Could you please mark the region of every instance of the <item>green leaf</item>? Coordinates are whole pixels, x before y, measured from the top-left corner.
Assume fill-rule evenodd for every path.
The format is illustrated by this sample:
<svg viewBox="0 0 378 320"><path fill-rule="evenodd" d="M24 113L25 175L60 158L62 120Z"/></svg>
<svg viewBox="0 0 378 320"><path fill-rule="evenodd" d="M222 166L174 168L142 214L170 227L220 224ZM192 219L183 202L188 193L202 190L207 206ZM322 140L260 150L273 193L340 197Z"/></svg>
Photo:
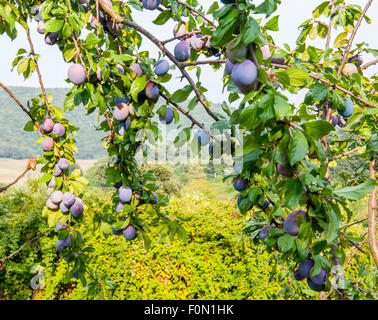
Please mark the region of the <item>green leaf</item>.
<svg viewBox="0 0 378 320"><path fill-rule="evenodd" d="M286 252L290 250L294 247L295 242L293 238L293 237L288 234L285 234L279 237L277 242L280 252Z"/></svg>
<svg viewBox="0 0 378 320"><path fill-rule="evenodd" d="M264 26L264 28L270 30L275 31L279 31L278 21L279 17L279 15L272 17Z"/></svg>
<svg viewBox="0 0 378 320"><path fill-rule="evenodd" d="M293 128L290 133L289 148L288 156L289 160L291 166L295 165L298 162L304 159L309 146L306 137L300 130Z"/></svg>
<svg viewBox="0 0 378 320"><path fill-rule="evenodd" d="M45 22L45 32L56 32L60 30L63 26L64 20L55 18L51 18Z"/></svg>
<svg viewBox="0 0 378 320"><path fill-rule="evenodd" d="M132 97L135 102L138 102L138 94L142 91L143 91L146 86L146 76L144 75L142 76L138 76L133 82L130 89L130 93Z"/></svg>
<svg viewBox="0 0 378 320"><path fill-rule="evenodd" d="M328 121L322 120L315 120L317 121L313 121L307 122L301 125L306 132L307 133L314 139L319 139L324 136L328 135L331 131L335 131L335 128Z"/></svg>
<svg viewBox="0 0 378 320"><path fill-rule="evenodd" d="M290 85L295 86L302 86L306 84L309 79L309 76L307 72L301 69L297 68L290 68L283 71L289 78L290 80Z"/></svg>
<svg viewBox="0 0 378 320"><path fill-rule="evenodd" d="M359 200L361 199L371 191L373 190L377 183L374 179L369 178L366 182L363 183L356 186L348 187L341 188L334 191L334 193L338 196L351 200Z"/></svg>
<svg viewBox="0 0 378 320"><path fill-rule="evenodd" d="M311 92L313 100L312 99L313 103L317 101L322 104L327 98L329 92L329 88L327 85L320 83L316 83L312 89Z"/></svg>
<svg viewBox="0 0 378 320"><path fill-rule="evenodd" d="M260 32L259 25L256 21L256 20L251 17L250 17L244 26L241 33L242 40L245 45L247 45L254 41L256 39Z"/></svg>
<svg viewBox="0 0 378 320"><path fill-rule="evenodd" d="M180 89L175 92L174 93L171 98L172 101L176 103L180 103L186 101L193 90L193 89L190 85L186 85L183 89Z"/></svg>
<svg viewBox="0 0 378 320"><path fill-rule="evenodd" d="M154 24L158 25L162 25L166 22L168 21L171 16L171 10L163 10L153 22Z"/></svg>

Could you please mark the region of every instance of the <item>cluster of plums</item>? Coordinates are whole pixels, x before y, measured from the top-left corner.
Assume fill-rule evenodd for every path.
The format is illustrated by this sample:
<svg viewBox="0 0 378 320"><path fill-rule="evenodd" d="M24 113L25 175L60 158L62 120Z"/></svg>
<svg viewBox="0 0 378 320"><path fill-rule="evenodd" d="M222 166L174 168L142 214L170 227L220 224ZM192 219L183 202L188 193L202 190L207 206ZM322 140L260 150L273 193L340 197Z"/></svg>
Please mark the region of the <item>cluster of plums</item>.
<svg viewBox="0 0 378 320"><path fill-rule="evenodd" d="M47 135L53 133L59 138L65 136L66 131L64 126L60 123L54 123L52 119L51 118L47 118L42 122L41 127L41 131L42 129L43 133ZM42 147L44 151L49 151L53 150L54 146L54 139L51 137L45 137L42 141Z"/></svg>
<svg viewBox="0 0 378 320"><path fill-rule="evenodd" d="M71 242L71 237L69 233L68 233L67 237L63 240L57 240L56 245L57 250L60 251L70 246ZM57 221L56 227L56 231L59 232L59 230L65 229L67 228L67 224L61 224L58 222Z"/></svg>
<svg viewBox="0 0 378 320"><path fill-rule="evenodd" d="M326 270L322 268L320 272L316 275L311 277L311 273L315 263L312 259L308 258L306 258L306 259L299 263L298 269L296 269L294 273L294 277L297 281L301 281L305 279L307 279L307 283L310 289L319 292L319 291L323 291L328 277L327 274Z"/></svg>
<svg viewBox="0 0 378 320"><path fill-rule="evenodd" d="M314 260L307 258L300 263L298 269L294 273L294 278L299 281L307 278L308 285L312 290L316 291L320 291L324 290L324 286L327 280L327 273L323 268L318 275L312 277L310 276L312 269L314 266ZM298 235L300 228L301 223L301 219L307 219L307 213L301 210L296 210L288 215L284 222L284 228L287 233L294 237ZM260 231L259 235L259 239L263 242L267 237L269 233L274 227L271 225L265 225ZM275 245L275 249L278 249L277 245Z"/></svg>
<svg viewBox="0 0 378 320"><path fill-rule="evenodd" d="M139 200L139 205L143 203L141 198L142 194L138 191L134 193L130 187L122 185L122 181L121 181L114 186L118 189L118 197L119 201L115 207L115 212L117 213L124 208L125 204L130 204L133 197ZM136 237L136 230L134 226L130 224L126 228L118 230L111 229L114 235L123 235L128 240L134 240ZM148 202L153 205L157 204L158 200L157 194L155 192L151 192L154 198Z"/></svg>
<svg viewBox="0 0 378 320"><path fill-rule="evenodd" d="M76 219L83 213L84 209L82 200L79 198L74 196L71 192L67 192L63 193L62 191L58 190L53 192L52 193L47 201L46 206L51 210L56 211L60 209L63 214L67 214L70 212Z"/></svg>

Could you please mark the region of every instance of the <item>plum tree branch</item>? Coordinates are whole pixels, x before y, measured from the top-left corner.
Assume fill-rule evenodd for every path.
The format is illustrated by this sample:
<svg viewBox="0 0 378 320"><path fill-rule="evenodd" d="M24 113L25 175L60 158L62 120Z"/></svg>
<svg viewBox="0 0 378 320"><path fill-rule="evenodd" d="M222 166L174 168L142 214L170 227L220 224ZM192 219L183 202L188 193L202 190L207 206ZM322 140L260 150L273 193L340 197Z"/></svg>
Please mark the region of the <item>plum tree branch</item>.
<svg viewBox="0 0 378 320"><path fill-rule="evenodd" d="M166 101L168 103L172 105L184 115L195 125L196 125L202 129L217 142L220 143L219 139L215 138L217 137L212 136L211 132L207 130L207 128L201 123L197 120L191 115L188 113L190 112L184 109L176 103L170 100L164 93L160 92L160 94Z"/></svg>
<svg viewBox="0 0 378 320"><path fill-rule="evenodd" d="M194 66L198 65L215 64L222 64L226 62L226 60L208 60L206 61L199 61L184 63L183 64L184 67Z"/></svg>
<svg viewBox="0 0 378 320"><path fill-rule="evenodd" d="M361 70L364 70L373 65L377 64L378 62L378 58L376 59L375 59L367 63L362 66L361 65Z"/></svg>
<svg viewBox="0 0 378 320"><path fill-rule="evenodd" d="M332 6L331 10L329 23L328 28L327 38L326 43L326 50L328 50L330 45L331 36L332 32L332 21L334 16L335 6L335 0L332 0Z"/></svg>
<svg viewBox="0 0 378 320"><path fill-rule="evenodd" d="M43 233L42 233L36 237L31 239L25 243L18 249L14 252L8 256L0 259L0 264L4 263L7 259L8 260L13 257L25 247L30 243L35 241L46 235L48 233L52 231L53 230L48 230Z"/></svg>
<svg viewBox="0 0 378 320"><path fill-rule="evenodd" d="M342 158L345 156L349 155L363 148L365 146L361 146L357 147L344 153L333 157L328 160L331 161Z"/></svg>
<svg viewBox="0 0 378 320"><path fill-rule="evenodd" d="M110 15L112 19L116 22L121 23L136 30L145 36L159 48L179 69L184 77L185 77L193 89L199 102L202 104L206 111L215 121L219 121L219 119L210 109L210 107L203 97L197 86L194 81L185 69L182 63L179 62L169 50L167 50L160 40L158 40L155 36L145 29L134 22L126 19L120 16L102 0L99 0L99 4L106 13Z"/></svg>
<svg viewBox="0 0 378 320"><path fill-rule="evenodd" d="M376 233L377 206L377 199L376 195L378 189L376 185L373 190L370 192L368 206L368 236L370 248L372 255L376 265L378 266L378 245ZM376 162L376 151L374 151L371 157L369 165L369 178L376 180L376 172L375 168Z"/></svg>
<svg viewBox="0 0 378 320"><path fill-rule="evenodd" d="M44 134L38 123L31 114L23 105L15 96L10 90L9 88L4 85L4 84L0 82L0 87L2 87L10 96L20 107L29 117L34 124L41 133Z"/></svg>
<svg viewBox="0 0 378 320"><path fill-rule="evenodd" d="M348 59L348 55L350 50L356 34L358 30L367 11L371 5L373 1L374 0L369 0L363 11L360 16L358 20L356 25L353 30L350 38L347 45L346 50L345 48L343 59L341 64L338 70L337 76L340 77L342 71Z"/></svg>
<svg viewBox="0 0 378 320"><path fill-rule="evenodd" d="M14 181L4 187L2 187L0 188L0 192L2 192L6 190L10 187L17 183L21 178L25 176L25 175L28 171L33 170L33 172L36 168L36 159L32 158L31 157L28 161L26 166L25 169L22 174L17 177Z"/></svg>
<svg viewBox="0 0 378 320"><path fill-rule="evenodd" d="M188 38L190 36L194 34L199 34L202 32L198 30L196 30L191 32L184 34L186 35L178 36L174 37L160 42L164 45L166 45L168 43L176 40Z"/></svg>
<svg viewBox="0 0 378 320"><path fill-rule="evenodd" d="M29 29L28 29L27 33L27 37L30 47L33 58L33 60L35 64L40 86L43 94L44 102L45 105L47 109L48 114L51 116L51 112L49 108L47 96L45 88L43 84L42 77L37 60L34 58L35 52L33 42L32 42Z"/></svg>

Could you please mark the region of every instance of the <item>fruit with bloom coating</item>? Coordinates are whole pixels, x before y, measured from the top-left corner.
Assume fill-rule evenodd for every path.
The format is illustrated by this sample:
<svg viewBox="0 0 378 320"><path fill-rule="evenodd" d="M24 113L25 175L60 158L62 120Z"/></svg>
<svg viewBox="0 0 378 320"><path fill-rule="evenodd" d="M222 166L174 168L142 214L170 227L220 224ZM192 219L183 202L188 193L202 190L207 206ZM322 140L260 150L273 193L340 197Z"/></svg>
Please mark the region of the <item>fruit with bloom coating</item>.
<svg viewBox="0 0 378 320"><path fill-rule="evenodd" d="M130 187L126 186L127 187L123 187L119 188L118 192L118 196L120 200L121 201L125 203L129 202L131 200L132 196L132 191Z"/></svg>
<svg viewBox="0 0 378 320"><path fill-rule="evenodd" d="M298 210L294 211L288 215L284 222L284 228L289 235L294 236L294 237L298 235L300 229L301 223L301 218L307 219L307 213L301 210Z"/></svg>
<svg viewBox="0 0 378 320"><path fill-rule="evenodd" d="M124 204L121 200L120 202L118 202L115 208L115 212L117 212L123 209L125 202Z"/></svg>
<svg viewBox="0 0 378 320"><path fill-rule="evenodd" d="M194 34L190 39L190 45L194 50L198 51L202 49L204 44L203 39L202 41L202 36L199 34Z"/></svg>
<svg viewBox="0 0 378 320"><path fill-rule="evenodd" d="M338 112L341 116L346 117L350 117L354 112L354 105L353 101L349 98L347 98L345 99L346 103L346 106L345 111L338 110Z"/></svg>
<svg viewBox="0 0 378 320"><path fill-rule="evenodd" d="M63 202L63 201L59 204L59 208L63 214L67 214L70 210L70 208L66 206Z"/></svg>
<svg viewBox="0 0 378 320"><path fill-rule="evenodd" d="M185 41L181 41L175 46L174 51L174 55L176 59L180 62L184 62L188 60L190 57L190 48L189 44Z"/></svg>
<svg viewBox="0 0 378 320"><path fill-rule="evenodd" d="M112 233L115 235L119 236L123 234L123 229L117 230L112 229Z"/></svg>
<svg viewBox="0 0 378 320"><path fill-rule="evenodd" d="M294 272L294 276L295 280L300 281L301 281L306 278L304 277L300 274L299 269L296 269Z"/></svg>
<svg viewBox="0 0 378 320"><path fill-rule="evenodd" d="M314 265L314 261L311 259L307 258L301 262L300 263L298 269L299 274L304 278L309 278L310 276L311 271Z"/></svg>
<svg viewBox="0 0 378 320"><path fill-rule="evenodd" d="M154 71L156 75L160 76L166 74L169 70L169 64L166 60L162 59L163 60L159 60L156 64L155 69Z"/></svg>
<svg viewBox="0 0 378 320"><path fill-rule="evenodd" d="M234 171L236 174L240 174L242 170L242 166L237 164L236 164L235 160L233 163L233 167Z"/></svg>
<svg viewBox="0 0 378 320"><path fill-rule="evenodd" d="M160 4L161 4L161 0L143 0L142 3L144 8L149 10L153 10L157 9Z"/></svg>
<svg viewBox="0 0 378 320"><path fill-rule="evenodd" d="M48 32L45 36L45 43L49 45L55 45L57 42L58 37L59 33L60 32Z"/></svg>
<svg viewBox="0 0 378 320"><path fill-rule="evenodd" d="M74 195L70 192L65 192L63 195L63 196L62 200L65 206L70 207L73 205L76 199Z"/></svg>
<svg viewBox="0 0 378 320"><path fill-rule="evenodd" d="M157 101L159 97L160 89L159 91L159 86L153 82L149 80L148 80L146 84L145 91L146 98L152 101L157 102Z"/></svg>
<svg viewBox="0 0 378 320"><path fill-rule="evenodd" d="M57 177L61 175L62 173L62 171L57 165L53 173L53 176Z"/></svg>
<svg viewBox="0 0 378 320"><path fill-rule="evenodd" d="M235 67L235 63L234 65L227 57L225 64L225 69L227 74L230 75L232 74L233 68Z"/></svg>
<svg viewBox="0 0 378 320"><path fill-rule="evenodd" d="M81 199L76 197L75 200L74 204L71 206L70 211L72 215L76 218L80 216L83 213L84 209L83 204L81 200Z"/></svg>
<svg viewBox="0 0 378 320"><path fill-rule="evenodd" d="M56 191L55 191L51 194L50 199L54 204L58 204L62 202L63 198L63 194L62 191L58 190Z"/></svg>
<svg viewBox="0 0 378 320"><path fill-rule="evenodd" d="M210 136L205 130L201 129L199 129L196 133L197 138L200 145L203 146L207 145L208 144L210 140Z"/></svg>
<svg viewBox="0 0 378 320"><path fill-rule="evenodd" d="M125 103L120 103L114 108L113 115L114 119L118 120L119 121L125 121L129 114L129 108L127 104Z"/></svg>
<svg viewBox="0 0 378 320"><path fill-rule="evenodd" d="M358 69L356 65L353 63L346 63L344 67L342 73L346 76L351 77L353 74L358 73Z"/></svg>
<svg viewBox="0 0 378 320"><path fill-rule="evenodd" d="M51 137L47 137L43 139L42 143L42 147L44 151L49 151L53 150L54 146L54 141Z"/></svg>
<svg viewBox="0 0 378 320"><path fill-rule="evenodd" d="M131 65L130 68L137 76L141 75L143 72L141 66L137 63L135 63Z"/></svg>
<svg viewBox="0 0 378 320"><path fill-rule="evenodd" d="M61 158L58 162L57 164L58 166L61 170L65 170L69 168L70 165L68 160L65 158Z"/></svg>
<svg viewBox="0 0 378 320"><path fill-rule="evenodd" d="M136 229L131 225L127 226L123 231L124 232L122 232L125 238L130 241L135 239L136 237Z"/></svg>
<svg viewBox="0 0 378 320"><path fill-rule="evenodd" d="M261 229L259 234L259 238L262 242L266 239L268 235L271 230L272 228L273 230L273 226L269 225L264 226L262 229Z"/></svg>
<svg viewBox="0 0 378 320"><path fill-rule="evenodd" d="M245 180L240 177L234 180L233 185L235 189L235 190L240 192L247 188L247 182Z"/></svg>
<svg viewBox="0 0 378 320"><path fill-rule="evenodd" d="M46 184L48 188L50 188L54 189L56 186L55 178L53 176L52 179L48 182Z"/></svg>
<svg viewBox="0 0 378 320"><path fill-rule="evenodd" d="M55 125L54 123L53 129L53 133L55 133L58 137L62 137L64 136L66 131L65 132L65 127L60 123L56 123Z"/></svg>
<svg viewBox="0 0 378 320"><path fill-rule="evenodd" d="M187 32L186 26L185 23L180 23L182 24L177 24L174 26L173 33L174 37L180 37L184 36Z"/></svg>
<svg viewBox="0 0 378 320"><path fill-rule="evenodd" d="M62 224L61 224L58 222L57 221L56 227L56 231L58 231L62 229L66 229L67 228L67 224L66 223Z"/></svg>
<svg viewBox="0 0 378 320"><path fill-rule="evenodd" d="M165 111L164 117L159 116L159 120L164 124L169 124L173 121L174 117L174 113L172 109L168 107L167 107Z"/></svg>
<svg viewBox="0 0 378 320"><path fill-rule="evenodd" d="M59 206L51 201L50 197L46 202L46 207L51 210L55 211L59 209Z"/></svg>
<svg viewBox="0 0 378 320"><path fill-rule="evenodd" d="M266 46L260 47L261 53L262 51L263 60L266 60L270 58L271 57L271 53L269 49L269 47L267 44Z"/></svg>
<svg viewBox="0 0 378 320"><path fill-rule="evenodd" d="M324 288L324 286L315 284L310 278L307 279L307 283L309 287L309 288L317 292L319 292L323 290Z"/></svg>
<svg viewBox="0 0 378 320"><path fill-rule="evenodd" d="M80 85L84 83L86 78L86 75L84 67L80 64L75 64L77 63L73 64L72 64L68 70L68 77L70 81L76 85Z"/></svg>
<svg viewBox="0 0 378 320"><path fill-rule="evenodd" d="M42 20L38 22L37 27L37 32L41 34L44 34L45 28L45 24L43 20Z"/></svg>
<svg viewBox="0 0 378 320"><path fill-rule="evenodd" d="M246 58L248 51L247 47L242 43L238 44L234 49L235 41L237 40L232 40L229 44L226 49L226 55L229 60L234 64L241 62Z"/></svg>
<svg viewBox="0 0 378 320"><path fill-rule="evenodd" d="M256 65L251 61L247 59L240 63L236 64L232 71L232 79L234 83L238 86L245 87L251 86L257 79L257 77L258 73Z"/></svg>
<svg viewBox="0 0 378 320"><path fill-rule="evenodd" d="M158 198L156 193L154 192L152 192L152 194L154 198L154 199L149 202L154 205L155 204L158 202Z"/></svg>
<svg viewBox="0 0 378 320"><path fill-rule="evenodd" d="M127 103L128 101L128 100L123 93L122 98L117 95L115 96L114 101L114 105L117 105L123 103Z"/></svg>
<svg viewBox="0 0 378 320"><path fill-rule="evenodd" d="M51 118L47 118L42 122L41 127L41 128L44 134L48 134L52 132L54 127L54 123Z"/></svg>
<svg viewBox="0 0 378 320"><path fill-rule="evenodd" d="M327 280L327 274L325 270L323 269L321 269L320 273L312 277L310 276L311 281L316 285L319 286L321 286L325 284Z"/></svg>

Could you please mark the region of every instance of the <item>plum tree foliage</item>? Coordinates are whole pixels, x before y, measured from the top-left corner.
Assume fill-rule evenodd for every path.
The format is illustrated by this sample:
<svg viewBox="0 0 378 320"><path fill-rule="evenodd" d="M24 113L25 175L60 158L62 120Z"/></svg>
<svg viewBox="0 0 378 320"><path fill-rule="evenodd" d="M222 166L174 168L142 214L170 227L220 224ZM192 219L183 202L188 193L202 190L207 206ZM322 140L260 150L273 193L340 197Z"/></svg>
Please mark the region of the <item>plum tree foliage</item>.
<svg viewBox="0 0 378 320"><path fill-rule="evenodd" d="M142 239L147 249L151 244L146 214L162 225L162 237L176 235L181 238L184 233L180 223L164 215L162 208L168 205L168 198L154 193L158 188L153 173L139 170L134 156L139 147L145 148L146 137L140 134L143 129L150 130L157 140L159 135L158 125L152 118L157 113L162 123L178 122L181 113L192 121L192 127L181 129L188 141L192 138L204 146L210 142L209 150L213 159L214 144L231 140L234 172L224 177L238 191L237 206L243 215L253 209L253 214L247 221L243 234L269 251L274 259L290 269L293 281L307 279L308 286L315 291L329 291L340 298L371 297L371 292L359 290L358 283L349 281L344 288L331 287L331 281L343 276L332 271L348 266L350 244L357 246L359 235L349 231L347 226L353 216L348 204L369 194L375 199L376 180L374 166L377 147L377 75L367 76L365 70L375 64L377 60L363 64L361 54L378 55L378 50L369 48L367 43L352 44L360 23L371 23L367 11L372 1L367 0L364 8L342 0L324 1L315 8L311 17L300 25L300 33L293 48L286 44L281 48L274 43L274 32L279 30L279 15L274 15L281 0L264 0L257 5L252 0L214 1L206 12L197 0L131 0L127 1L103 0L30 0L0 0L0 33L14 39L18 36L16 24L22 27L28 36L29 47L19 49L12 66L27 79L34 73L38 73L42 94L31 100L28 114L31 120L25 127L34 127L44 152L38 159L43 175L39 183L46 183L53 191L42 213L58 234L57 249L90 292L101 292L115 284L100 277L85 264L94 248L86 246L84 237L77 229L78 224L85 223L90 230L99 230L104 236L123 235L127 240ZM81 105L90 113L97 112L101 120L99 128L104 131L103 145L107 150L110 160L106 171L107 183L118 189L108 202L94 209L90 199L86 199L82 189L87 182L77 169L68 174L68 166L75 163L74 154L77 150L74 137L78 128L64 116L63 109L53 105L53 97L45 92L38 64L40 58L31 41L29 26L32 18L38 22L38 32L45 34L45 44L58 46L67 65L68 80L73 84L63 105L65 112ZM228 94L228 100L222 103L224 115L213 112L205 94L207 90L201 83L201 67L204 63L223 73L223 88ZM356 151L363 167L354 173L355 178L334 185L330 180L329 168L335 160ZM152 23L160 26L174 20L174 39L160 39L133 19L133 10L151 10L157 13ZM169 92L164 84L173 80L169 70L178 70L186 82L175 92ZM203 114L216 121L211 128L206 128L189 114L192 108L203 108ZM297 94L306 93L301 104L295 106L289 102L286 93ZM141 51L142 35L156 46L156 52ZM371 254L377 262L377 247L369 226ZM310 44L317 36L325 40L325 48L318 48ZM167 49L166 43L176 42L173 53ZM189 101L189 110L182 109L180 102ZM160 98L165 104L158 109L154 106ZM239 143L243 154L234 153ZM190 70L195 70L197 79L193 80ZM376 269L370 268L369 274L377 274ZM236 138L236 128L241 132L241 137ZM74 272L67 273L67 282Z"/></svg>

